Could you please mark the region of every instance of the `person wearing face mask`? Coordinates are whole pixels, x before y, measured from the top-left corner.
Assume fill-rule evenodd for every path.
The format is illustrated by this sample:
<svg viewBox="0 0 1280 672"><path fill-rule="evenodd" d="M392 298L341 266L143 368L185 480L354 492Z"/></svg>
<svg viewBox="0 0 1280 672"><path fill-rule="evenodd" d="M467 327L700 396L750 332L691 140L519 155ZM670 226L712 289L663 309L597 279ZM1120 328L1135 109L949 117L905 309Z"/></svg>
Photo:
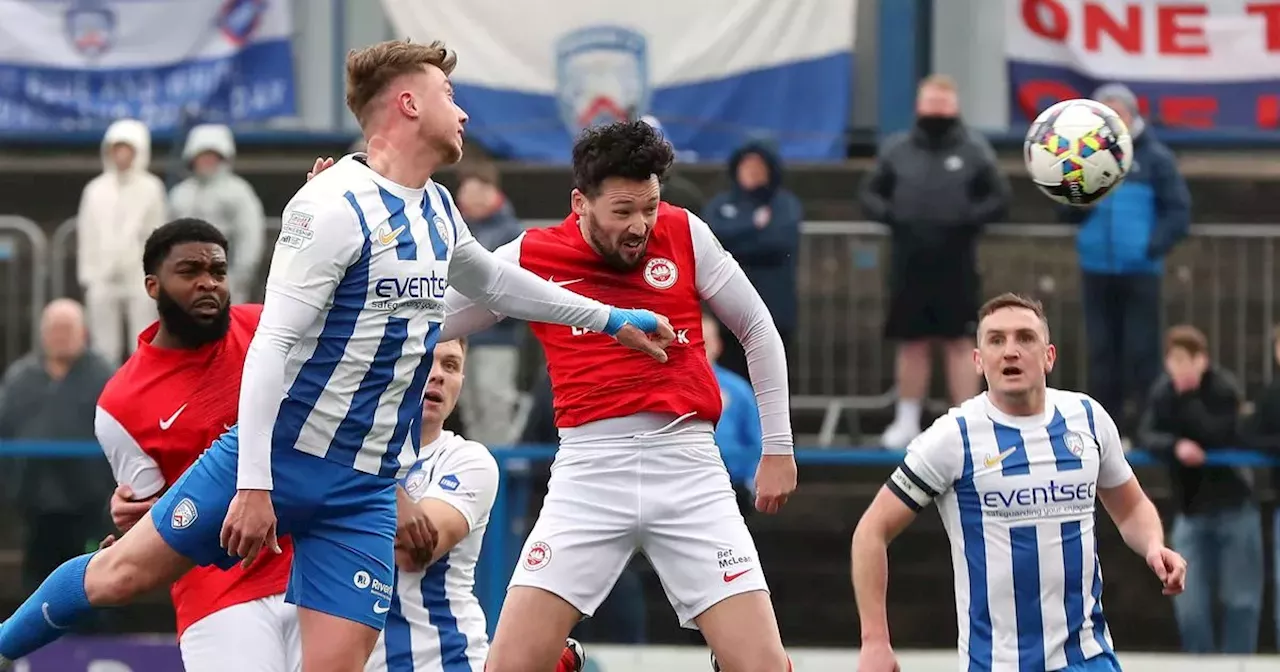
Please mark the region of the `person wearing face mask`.
<svg viewBox="0 0 1280 672"><path fill-rule="evenodd" d="M923 402L929 390L932 346L943 346L951 400L956 404L977 394L980 383L972 368L971 357L980 284L976 259L977 244L984 227L1005 217L1010 198L1008 180L998 171L993 150L983 137L967 128L960 118L957 88L950 78L936 74L924 80L918 89L916 123L910 131L889 138L880 150L875 167L862 186L860 202L866 217L889 227L892 251L888 279L888 310L885 337L898 343L896 374L898 400L894 419L880 440L886 448L901 449L920 433Z"/></svg>
<svg viewBox="0 0 1280 672"><path fill-rule="evenodd" d="M87 320L92 347L115 367L134 349L136 335L156 317L154 304L146 294L142 274L136 263L149 234L165 222L166 210L164 183L149 171L151 141L149 128L137 119L122 119L111 124L105 133L101 145L104 172L89 182L83 190L77 217L77 276L84 295Z"/></svg>
<svg viewBox="0 0 1280 672"><path fill-rule="evenodd" d="M734 152L728 163L732 186L712 199L703 210L703 217L721 244L737 261L763 299L786 346L791 344L797 321L797 256L803 212L799 199L783 185L783 166L780 158L771 146L761 141L750 141ZM728 329L720 328L724 347L719 362L721 366L743 377L749 376L744 348Z"/></svg>
<svg viewBox="0 0 1280 672"><path fill-rule="evenodd" d="M236 148L232 131L225 125L206 124L193 127L187 137L182 157L191 170L191 176L174 186L168 197L173 217L199 219L210 222L227 236L229 243L229 266L227 280L233 302L238 303L253 300L259 284L257 274L264 250L265 222L262 202L248 182L232 171L231 161L235 158Z"/></svg>

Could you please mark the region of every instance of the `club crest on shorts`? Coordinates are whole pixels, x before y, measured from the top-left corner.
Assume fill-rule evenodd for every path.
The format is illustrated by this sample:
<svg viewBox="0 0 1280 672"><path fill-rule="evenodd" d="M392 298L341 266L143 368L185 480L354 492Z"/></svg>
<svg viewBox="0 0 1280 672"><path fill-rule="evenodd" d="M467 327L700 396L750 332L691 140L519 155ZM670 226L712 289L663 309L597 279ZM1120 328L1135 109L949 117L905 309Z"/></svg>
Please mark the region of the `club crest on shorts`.
<svg viewBox="0 0 1280 672"><path fill-rule="evenodd" d="M555 42L556 78L556 96L562 122L573 136L587 127L635 118L647 112L651 93L647 57L647 41L642 33L620 26L588 26L563 35Z"/></svg>
<svg viewBox="0 0 1280 672"><path fill-rule="evenodd" d="M658 257L650 259L646 264L643 272L644 280L654 288L665 290L675 285L678 277L678 269L674 262L665 258Z"/></svg>
<svg viewBox="0 0 1280 672"><path fill-rule="evenodd" d="M1083 453L1085 446L1085 442L1083 437L1079 432L1073 431L1067 431L1064 436L1064 442L1069 452L1076 457L1080 457Z"/></svg>
<svg viewBox="0 0 1280 672"><path fill-rule="evenodd" d="M530 548L522 562L524 568L529 571L538 571L548 564L552 555L551 549L545 542L535 542Z"/></svg>
<svg viewBox="0 0 1280 672"><path fill-rule="evenodd" d="M176 530L186 529L195 522L198 517L198 511L193 501L189 498L184 498L176 506L171 516L171 527Z"/></svg>
<svg viewBox="0 0 1280 672"><path fill-rule="evenodd" d="M74 0L67 9L64 16L64 31L69 42L76 51L87 58L96 58L106 53L114 44L117 22L115 13L101 0Z"/></svg>
<svg viewBox="0 0 1280 672"><path fill-rule="evenodd" d="M361 570L355 573L353 577L353 585L357 588L363 590L369 588L372 583L372 578L368 572Z"/></svg>

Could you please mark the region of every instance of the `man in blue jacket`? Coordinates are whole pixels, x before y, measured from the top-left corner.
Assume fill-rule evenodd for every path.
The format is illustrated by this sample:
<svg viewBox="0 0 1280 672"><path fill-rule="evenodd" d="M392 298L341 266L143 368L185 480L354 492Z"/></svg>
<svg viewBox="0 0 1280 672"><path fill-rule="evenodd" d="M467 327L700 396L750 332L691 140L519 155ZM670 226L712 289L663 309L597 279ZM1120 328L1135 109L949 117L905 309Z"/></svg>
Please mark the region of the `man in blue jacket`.
<svg viewBox="0 0 1280 672"><path fill-rule="evenodd" d="M1165 257L1189 232L1191 197L1171 150L1157 139L1140 114L1137 98L1125 85L1114 83L1101 86L1092 97L1113 108L1127 125L1134 142L1134 162L1125 180L1110 194L1088 209L1072 209L1063 212L1065 220L1081 225L1077 240L1089 356L1089 394L1121 420L1121 431L1132 432L1133 422L1123 420L1126 397L1134 400L1137 408L1161 371L1161 289Z"/></svg>
<svg viewBox="0 0 1280 672"><path fill-rule="evenodd" d="M732 187L712 198L702 215L723 246L734 256L765 302L788 350L792 342L797 320L797 257L803 213L799 199L783 185L783 166L780 158L770 146L754 140L737 149L728 161ZM725 330L721 330L725 348L720 361L722 366L742 376L748 376L745 354L736 339Z"/></svg>

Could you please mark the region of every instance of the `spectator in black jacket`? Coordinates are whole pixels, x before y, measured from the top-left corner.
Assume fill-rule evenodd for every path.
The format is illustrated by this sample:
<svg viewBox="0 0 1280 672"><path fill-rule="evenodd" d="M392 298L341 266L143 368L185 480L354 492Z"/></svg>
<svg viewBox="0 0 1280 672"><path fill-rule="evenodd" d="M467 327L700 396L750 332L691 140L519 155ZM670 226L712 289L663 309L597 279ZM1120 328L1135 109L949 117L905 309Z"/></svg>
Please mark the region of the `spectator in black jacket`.
<svg viewBox="0 0 1280 672"><path fill-rule="evenodd" d="M921 411L930 383L931 349L936 342L944 348L950 396L955 404L976 395L980 385L972 361L980 288L976 257L977 242L985 225L1004 219L1010 198L1010 185L998 169L992 149L985 139L965 126L960 118L957 90L952 79L937 74L923 81L918 92L916 125L910 132L889 138L882 147L875 168L863 186L861 204L866 217L889 226L892 246L888 283L889 304L884 336L898 343L896 370L898 402L894 421L881 438L885 448L903 448L921 432Z"/></svg>
<svg viewBox="0 0 1280 672"><path fill-rule="evenodd" d="M1178 325L1167 332L1165 348L1165 374L1153 385L1139 429L1139 438L1145 449L1171 456L1171 481L1178 507L1172 534L1173 547L1187 559L1189 567L1185 592L1173 600L1184 652L1252 654L1256 649L1262 602L1263 556L1260 512L1253 499L1253 476L1246 467L1204 467L1207 452L1240 446L1238 422L1242 396L1232 374L1210 364L1206 338L1197 328ZM1215 646L1214 603L1220 605L1222 616L1220 646Z"/></svg>
<svg viewBox="0 0 1280 672"><path fill-rule="evenodd" d="M1255 401L1253 412L1244 422L1243 440L1246 447L1264 451L1280 455L1280 375L1276 375ZM1273 542L1276 553L1274 557L1280 558L1280 515L1273 515ZM1273 352L1276 365L1280 369L1280 324L1273 329ZM1275 620L1277 631L1277 642L1280 642L1280 600L1276 600ZM1280 590L1280 561L1276 561L1274 568L1273 583ZM1271 481L1274 487L1280 485L1280 469L1273 469Z"/></svg>

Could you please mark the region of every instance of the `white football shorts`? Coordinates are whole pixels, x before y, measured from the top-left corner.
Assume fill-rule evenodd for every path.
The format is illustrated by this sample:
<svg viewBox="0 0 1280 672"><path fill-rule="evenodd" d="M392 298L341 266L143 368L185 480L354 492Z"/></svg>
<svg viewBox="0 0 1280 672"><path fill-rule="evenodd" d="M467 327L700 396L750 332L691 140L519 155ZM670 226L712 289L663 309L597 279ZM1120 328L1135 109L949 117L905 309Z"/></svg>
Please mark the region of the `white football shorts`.
<svg viewBox="0 0 1280 672"><path fill-rule="evenodd" d="M284 595L280 594L227 607L201 619L187 628L180 639L179 644L185 672L301 672L301 641L296 606L284 602Z"/></svg>
<svg viewBox="0 0 1280 672"><path fill-rule="evenodd" d="M636 551L644 553L656 571L683 628L695 628L694 619L716 603L737 594L768 589L755 546L741 514L709 422L684 422L678 430L635 435L624 440L615 436L593 445L577 433L572 442L565 438L552 465L548 492L509 585L538 587L561 597L587 616L594 614ZM618 421L605 420L580 429L593 428Z"/></svg>

